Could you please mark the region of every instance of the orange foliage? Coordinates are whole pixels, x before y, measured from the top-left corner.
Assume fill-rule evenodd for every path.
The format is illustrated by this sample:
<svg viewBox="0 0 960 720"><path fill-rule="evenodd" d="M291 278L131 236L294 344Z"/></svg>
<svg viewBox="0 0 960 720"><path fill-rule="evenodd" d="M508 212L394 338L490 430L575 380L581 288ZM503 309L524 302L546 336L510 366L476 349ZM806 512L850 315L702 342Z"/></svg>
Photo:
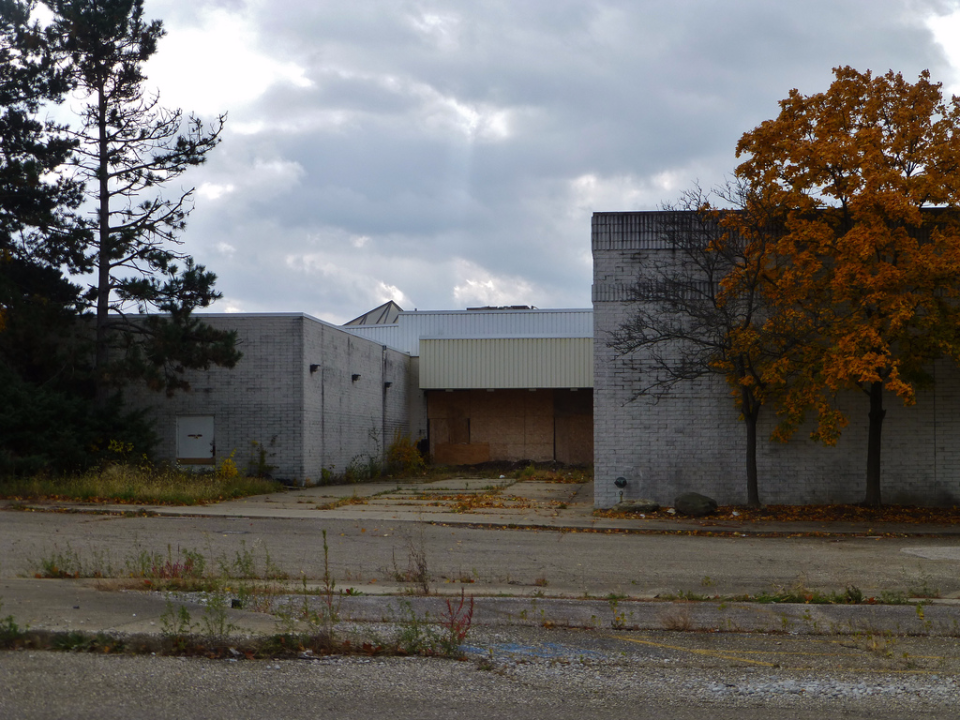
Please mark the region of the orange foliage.
<svg viewBox="0 0 960 720"><path fill-rule="evenodd" d="M748 202L778 208L779 239L764 258L768 268L767 301L771 309L764 331L803 340L778 365L775 375L785 389L778 399L779 437L786 440L802 421L806 411L815 410L819 423L812 437L833 444L847 421L834 402L838 391L857 387L871 396L871 425L876 431L876 474L879 478L879 428L883 418L882 393L892 393L906 404L914 403L917 384L928 379L929 362L941 357L960 358L960 99L945 100L926 70L913 85L892 71L878 77L845 67L834 69L835 80L826 92L805 97L795 89L780 104L781 114L742 136L736 152L747 157L737 169L737 178L752 187Z"/></svg>
<svg viewBox="0 0 960 720"><path fill-rule="evenodd" d="M835 69L836 79L827 92L804 97L795 89L781 104L781 114L742 136L736 151L749 157L737 168L737 175L750 183L766 206L780 207L785 231L774 249L777 258L768 297L776 312L769 322L770 329L805 331L812 340L782 369L799 375L801 392L793 394L781 408L789 420L797 420L803 408L814 407L821 416L820 439L834 441L843 423L831 413L833 393L851 385L863 388L878 381L908 404L914 402L915 382L931 359L944 355L960 359L960 286L960 182L960 100L943 101L939 84L930 83L927 71L912 85L893 72L877 77L847 67Z"/></svg>

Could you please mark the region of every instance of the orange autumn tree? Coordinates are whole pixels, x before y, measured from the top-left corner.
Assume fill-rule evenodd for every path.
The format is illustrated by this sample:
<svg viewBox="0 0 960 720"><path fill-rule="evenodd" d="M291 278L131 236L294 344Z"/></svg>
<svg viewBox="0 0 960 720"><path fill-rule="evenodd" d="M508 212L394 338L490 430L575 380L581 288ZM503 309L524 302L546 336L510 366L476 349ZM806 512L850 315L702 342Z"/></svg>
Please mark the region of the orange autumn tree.
<svg viewBox="0 0 960 720"><path fill-rule="evenodd" d="M886 396L892 394L906 404L914 404L917 385L929 379L930 363L943 357L960 360L960 98L944 99L939 83L933 83L925 70L913 85L892 71L878 77L846 67L834 69L835 80L826 92L804 97L795 89L781 104L780 115L745 134L737 145L737 157L747 156L735 173L765 204L779 208L782 234L769 257L767 330L779 335L789 333L799 340L791 353L780 360L774 372L785 385L776 405L782 421L777 431L782 440L790 436L811 409L819 422L811 436L832 445L849 420L835 402L840 392L854 387L870 398L865 505L881 505L881 438Z"/></svg>

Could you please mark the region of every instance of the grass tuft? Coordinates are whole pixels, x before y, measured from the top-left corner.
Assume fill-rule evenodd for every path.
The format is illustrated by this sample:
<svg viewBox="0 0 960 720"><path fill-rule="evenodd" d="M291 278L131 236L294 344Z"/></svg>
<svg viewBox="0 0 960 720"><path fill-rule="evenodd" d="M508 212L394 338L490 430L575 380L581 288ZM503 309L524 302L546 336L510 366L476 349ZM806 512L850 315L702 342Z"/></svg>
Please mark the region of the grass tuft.
<svg viewBox="0 0 960 720"><path fill-rule="evenodd" d="M17 477L0 478L0 497L20 502L27 500L77 501L103 503L173 505L199 505L237 498L280 491L284 487L276 481L240 476L225 476L221 473L196 474L172 469L115 465L101 471L89 472L81 475L54 477L50 476L25 478Z"/></svg>

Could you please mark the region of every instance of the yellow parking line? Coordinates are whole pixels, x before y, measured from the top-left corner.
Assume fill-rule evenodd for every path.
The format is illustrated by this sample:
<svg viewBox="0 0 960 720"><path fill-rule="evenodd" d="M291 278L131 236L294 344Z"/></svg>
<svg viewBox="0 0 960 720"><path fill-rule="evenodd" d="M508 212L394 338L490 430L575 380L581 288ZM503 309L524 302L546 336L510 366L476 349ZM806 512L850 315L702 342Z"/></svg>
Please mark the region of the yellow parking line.
<svg viewBox="0 0 960 720"><path fill-rule="evenodd" d="M720 652L672 645L618 635L608 636L609 637L623 641L665 649L681 651L693 654L738 661L746 663L775 668L780 664L754 660L736 655ZM900 674L934 675L953 674L948 671L940 670L906 669L880 669L864 668L857 671L862 672ZM848 653L813 653L785 652L784 655L834 656L851 655ZM940 656L911 656L911 659L947 660L947 658ZM780 654L775 651L755 651L745 650L739 652L746 654Z"/></svg>
<svg viewBox="0 0 960 720"><path fill-rule="evenodd" d="M621 636L609 636L619 640L666 649L677 650L695 654L713 657L769 667L774 667L777 663L772 663L748 659L724 653L707 650L686 648L686 647L670 645Z"/></svg>

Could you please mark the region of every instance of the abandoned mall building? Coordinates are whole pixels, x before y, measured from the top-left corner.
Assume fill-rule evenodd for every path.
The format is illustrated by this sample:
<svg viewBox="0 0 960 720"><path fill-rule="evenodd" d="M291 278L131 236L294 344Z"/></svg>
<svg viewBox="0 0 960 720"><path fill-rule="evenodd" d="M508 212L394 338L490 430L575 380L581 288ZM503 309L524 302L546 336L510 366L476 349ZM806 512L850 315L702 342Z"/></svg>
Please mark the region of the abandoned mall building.
<svg viewBox="0 0 960 720"><path fill-rule="evenodd" d="M745 503L745 432L724 378L715 375L682 384L656 402L640 395L639 358L619 355L610 347L611 334L631 315L634 287L653 258L668 258L676 251L661 233L663 212L595 212L592 223L592 309L545 309L510 307L405 312L391 301L340 327L300 313L199 315L209 325L238 331L243 357L236 367L189 373L192 390L169 398L133 390L130 399L151 411L159 439L158 458L186 465L213 465L232 454L239 467L262 449L275 477L300 484L342 474L353 465L379 460L398 433L410 437L439 464L468 465L491 461L556 461L568 464L594 464L596 507L610 507L622 499L647 498L669 506L679 492L694 490L725 504ZM933 365L934 385L919 392L915 407L889 400L883 438L883 490L885 502L930 505L960 504L960 371L945 361ZM842 399L851 421L836 447L814 444L802 429L788 444L768 441L774 422L773 412L762 412L757 455L762 503L852 503L862 499L865 470L867 397L852 393Z"/></svg>

